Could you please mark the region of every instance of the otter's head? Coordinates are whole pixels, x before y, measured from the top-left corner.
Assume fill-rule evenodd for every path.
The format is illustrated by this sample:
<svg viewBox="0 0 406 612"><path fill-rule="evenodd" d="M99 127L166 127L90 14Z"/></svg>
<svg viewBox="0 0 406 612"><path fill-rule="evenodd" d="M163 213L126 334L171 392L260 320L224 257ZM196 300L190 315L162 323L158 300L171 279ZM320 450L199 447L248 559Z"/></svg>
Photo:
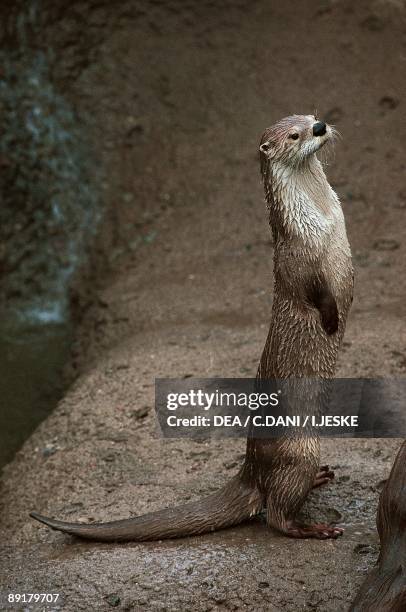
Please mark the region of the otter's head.
<svg viewBox="0 0 406 612"><path fill-rule="evenodd" d="M268 166L270 162L279 162L288 166L296 167L313 155L327 142L332 139L335 133L334 129L318 119L313 115L292 115L281 120L266 130L261 139L260 145L261 167Z"/></svg>

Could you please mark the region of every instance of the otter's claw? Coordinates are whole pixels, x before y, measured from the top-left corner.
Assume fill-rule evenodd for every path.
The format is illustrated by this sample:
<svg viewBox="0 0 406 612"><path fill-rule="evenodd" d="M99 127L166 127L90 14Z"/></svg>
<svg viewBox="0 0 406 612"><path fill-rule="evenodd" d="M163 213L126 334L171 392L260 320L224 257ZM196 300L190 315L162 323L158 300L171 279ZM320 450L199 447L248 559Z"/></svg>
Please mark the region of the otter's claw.
<svg viewBox="0 0 406 612"><path fill-rule="evenodd" d="M298 538L332 539L336 539L343 534L343 529L333 525L321 524L308 525L296 523L292 523L286 530L286 534L291 537Z"/></svg>
<svg viewBox="0 0 406 612"><path fill-rule="evenodd" d="M333 471L330 470L328 465L320 466L320 470L316 475L312 488L315 488L327 483L333 479L335 475Z"/></svg>

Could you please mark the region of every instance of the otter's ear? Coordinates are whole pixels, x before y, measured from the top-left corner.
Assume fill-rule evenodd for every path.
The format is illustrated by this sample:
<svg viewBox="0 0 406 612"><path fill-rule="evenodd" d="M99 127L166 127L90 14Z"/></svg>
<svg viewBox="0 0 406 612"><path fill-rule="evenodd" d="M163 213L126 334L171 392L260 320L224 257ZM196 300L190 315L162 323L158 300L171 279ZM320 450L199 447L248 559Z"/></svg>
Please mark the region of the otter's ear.
<svg viewBox="0 0 406 612"><path fill-rule="evenodd" d="M259 148L260 152L266 154L264 155L269 155L269 153L271 148L271 144L269 141L265 141L267 142L262 143Z"/></svg>

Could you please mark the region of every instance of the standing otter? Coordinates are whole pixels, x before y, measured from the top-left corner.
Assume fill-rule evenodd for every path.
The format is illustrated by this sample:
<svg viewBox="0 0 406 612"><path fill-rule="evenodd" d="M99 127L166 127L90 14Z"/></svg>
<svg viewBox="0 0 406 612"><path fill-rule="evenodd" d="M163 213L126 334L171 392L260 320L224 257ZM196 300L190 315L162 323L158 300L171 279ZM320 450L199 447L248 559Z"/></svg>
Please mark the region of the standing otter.
<svg viewBox="0 0 406 612"><path fill-rule="evenodd" d="M353 276L351 257L341 206L324 173L315 153L334 136L333 129L313 116L296 115L283 119L265 131L260 144L261 170L275 245L274 271L275 279L275 292L269 333L258 369L257 379L282 378L301 379L315 377L324 379L333 377L338 349L343 336L347 314L352 300ZM32 517L55 529L84 538L105 541L154 540L200 534L237 524L267 508L267 524L291 537L336 538L343 530L327 525L300 525L293 520L311 488L329 480L334 475L325 467L318 473L320 447L317 435L295 435L275 439L258 439L249 435L245 462L238 474L218 492L198 501L125 520L99 524L73 524L44 517L32 512Z"/></svg>

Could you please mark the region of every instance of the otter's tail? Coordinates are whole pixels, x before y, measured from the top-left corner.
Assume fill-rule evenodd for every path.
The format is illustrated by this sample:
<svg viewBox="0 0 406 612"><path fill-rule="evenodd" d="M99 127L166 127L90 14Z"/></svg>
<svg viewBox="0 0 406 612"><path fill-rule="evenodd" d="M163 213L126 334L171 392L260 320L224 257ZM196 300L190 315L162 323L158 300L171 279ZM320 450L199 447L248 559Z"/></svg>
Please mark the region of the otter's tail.
<svg viewBox="0 0 406 612"><path fill-rule="evenodd" d="M104 523L83 524L65 522L45 517L35 512L30 513L31 517L43 523L53 529L83 538L100 541L147 541L174 538L205 533L214 531L237 524L258 513L262 507L262 499L258 491L244 483L238 475L221 490L203 499L177 507L165 509L128 519Z"/></svg>

